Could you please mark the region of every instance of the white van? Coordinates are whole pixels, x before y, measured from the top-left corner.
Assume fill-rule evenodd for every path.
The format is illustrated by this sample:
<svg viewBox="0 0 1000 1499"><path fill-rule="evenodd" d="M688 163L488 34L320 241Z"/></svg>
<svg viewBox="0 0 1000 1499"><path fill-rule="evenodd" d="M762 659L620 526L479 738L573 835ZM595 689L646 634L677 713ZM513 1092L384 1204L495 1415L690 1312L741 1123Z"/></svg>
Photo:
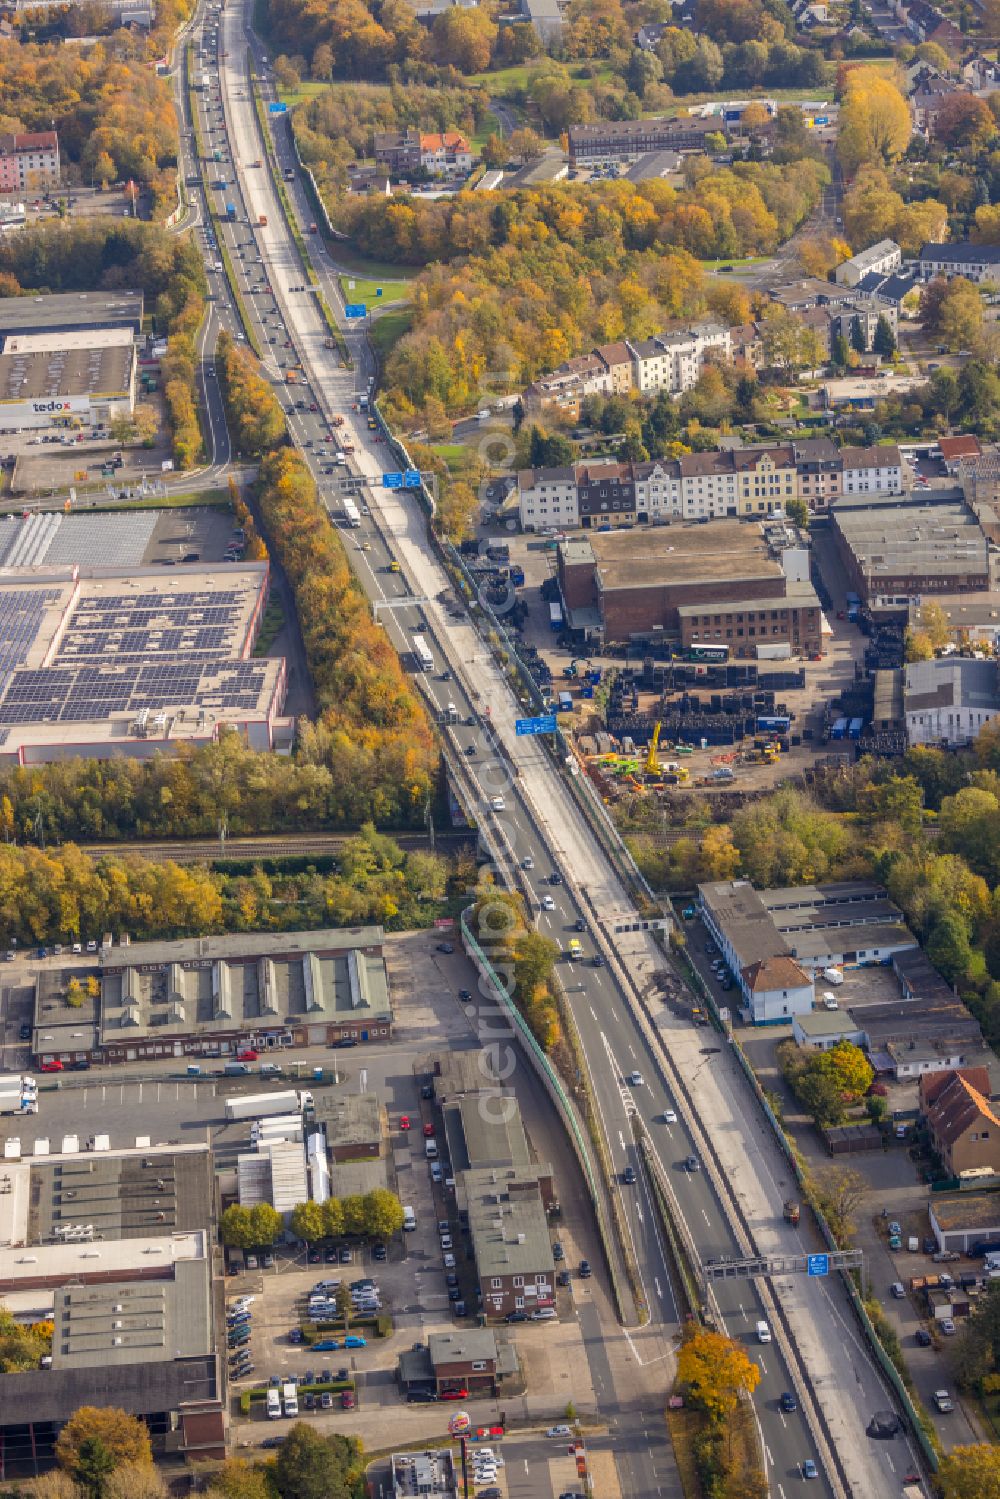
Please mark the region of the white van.
<svg viewBox="0 0 1000 1499"><path fill-rule="evenodd" d="M842 971L837 967L827 967L822 970L822 975L827 981L837 987L844 982L844 977Z"/></svg>
<svg viewBox="0 0 1000 1499"><path fill-rule="evenodd" d="M285 1417L297 1418L299 1413L296 1386L290 1382L283 1385L282 1396Z"/></svg>
<svg viewBox="0 0 1000 1499"><path fill-rule="evenodd" d="M833 992L828 990L823 992L821 997L824 1008L829 1011L835 1011L839 1008L837 999Z"/></svg>
<svg viewBox="0 0 1000 1499"><path fill-rule="evenodd" d="M764 1320L759 1320L756 1324L756 1333L758 1340L761 1344L769 1344L772 1340L772 1335L768 1323Z"/></svg>
<svg viewBox="0 0 1000 1499"><path fill-rule="evenodd" d="M280 1395L277 1388L269 1388L267 1394L267 1415L268 1419L280 1419L282 1412Z"/></svg>
<svg viewBox="0 0 1000 1499"><path fill-rule="evenodd" d="M413 1206L403 1206L403 1230L408 1232L417 1230L417 1222L414 1211Z"/></svg>
<svg viewBox="0 0 1000 1499"><path fill-rule="evenodd" d="M425 1155L428 1160L436 1160L438 1156L438 1148L435 1139L427 1139L425 1142Z"/></svg>

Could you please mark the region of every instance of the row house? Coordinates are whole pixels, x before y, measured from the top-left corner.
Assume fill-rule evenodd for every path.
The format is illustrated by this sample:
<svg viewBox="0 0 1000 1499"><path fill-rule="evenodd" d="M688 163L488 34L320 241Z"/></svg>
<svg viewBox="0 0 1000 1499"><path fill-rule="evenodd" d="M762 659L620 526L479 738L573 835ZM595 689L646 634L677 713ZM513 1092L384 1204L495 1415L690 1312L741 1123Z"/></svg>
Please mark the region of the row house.
<svg viewBox="0 0 1000 1499"><path fill-rule="evenodd" d="M598 352L567 359L557 369L535 381L526 389L522 397L523 407L528 414L556 410L574 421L579 418L582 401L591 394L610 395L614 389L611 372Z"/></svg>
<svg viewBox="0 0 1000 1499"><path fill-rule="evenodd" d="M518 476L521 527L526 531L572 529L667 522L671 520L760 519L786 509L790 500L804 500L812 510L825 510L843 495L902 494L904 481L903 460L898 447L839 448L828 438L815 438L781 445L685 454L676 459L660 459L637 463L589 463L559 468L524 470Z"/></svg>

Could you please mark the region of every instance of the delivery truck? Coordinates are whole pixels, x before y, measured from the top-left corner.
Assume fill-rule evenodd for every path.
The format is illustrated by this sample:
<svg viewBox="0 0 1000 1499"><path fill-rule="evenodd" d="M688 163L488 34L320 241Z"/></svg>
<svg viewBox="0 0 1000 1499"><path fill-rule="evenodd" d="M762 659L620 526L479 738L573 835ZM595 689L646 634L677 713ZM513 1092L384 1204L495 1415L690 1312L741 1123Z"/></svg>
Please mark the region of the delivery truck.
<svg viewBox="0 0 1000 1499"><path fill-rule="evenodd" d="M299 1112L312 1107L314 1097L310 1092L290 1090L278 1092L240 1095L225 1099L225 1113L228 1120L250 1119Z"/></svg>
<svg viewBox="0 0 1000 1499"><path fill-rule="evenodd" d="M37 1084L33 1077L17 1074L0 1075L0 1114L17 1115L38 1114L37 1092Z"/></svg>

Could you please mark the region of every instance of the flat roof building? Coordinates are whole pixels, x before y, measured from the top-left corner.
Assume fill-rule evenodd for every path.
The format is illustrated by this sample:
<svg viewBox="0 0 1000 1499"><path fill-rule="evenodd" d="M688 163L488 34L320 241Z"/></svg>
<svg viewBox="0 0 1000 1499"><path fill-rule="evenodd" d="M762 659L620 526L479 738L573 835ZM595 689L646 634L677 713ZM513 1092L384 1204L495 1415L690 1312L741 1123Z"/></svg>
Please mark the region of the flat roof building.
<svg viewBox="0 0 1000 1499"><path fill-rule="evenodd" d="M908 742L912 745L927 744L956 747L972 743L983 727L1000 713L1000 666L996 660L954 656L907 664L904 668L903 704Z"/></svg>
<svg viewBox="0 0 1000 1499"><path fill-rule="evenodd" d="M44 332L61 333L110 327L128 327L135 336L142 332L144 297L140 290L110 290L0 298L0 341L11 335Z"/></svg>
<svg viewBox="0 0 1000 1499"><path fill-rule="evenodd" d="M757 891L747 880L700 885L699 892L704 919L744 994L752 1019L757 1023L811 1013L818 970L831 965L859 966L888 963L896 953L918 945L880 886L861 881Z"/></svg>
<svg viewBox="0 0 1000 1499"><path fill-rule="evenodd" d="M61 1152L38 1158L3 1161L10 1188L0 1200L0 1298L21 1316L54 1322L50 1368L4 1373L0 1421L0 1471L5 1481L35 1475L51 1465L55 1441L62 1423L82 1404L121 1407L148 1423L155 1453L218 1459L225 1457L225 1431L211 1292L214 1203L212 1157L207 1143L180 1146Z"/></svg>
<svg viewBox="0 0 1000 1499"><path fill-rule="evenodd" d="M315 1104L315 1118L324 1128L328 1152L332 1161L339 1162L380 1157L387 1130L386 1111L375 1093L321 1093Z"/></svg>
<svg viewBox="0 0 1000 1499"><path fill-rule="evenodd" d="M502 1319L510 1312L554 1305L554 1266L547 1214L539 1179L531 1167L504 1169L486 1168L462 1172L460 1213L468 1222L484 1313L488 1319Z"/></svg>
<svg viewBox="0 0 1000 1499"><path fill-rule="evenodd" d="M991 572L987 539L974 512L959 494L926 495L898 498L886 496L844 497L832 510L833 535L851 587L869 604L907 603L912 597L930 594L976 592L991 588Z"/></svg>
<svg viewBox="0 0 1000 1499"><path fill-rule="evenodd" d="M116 416L131 414L135 404L137 353L129 328L122 327L91 332L79 332L12 335L5 338L0 360L0 430L41 428L60 423L84 422L103 427Z"/></svg>

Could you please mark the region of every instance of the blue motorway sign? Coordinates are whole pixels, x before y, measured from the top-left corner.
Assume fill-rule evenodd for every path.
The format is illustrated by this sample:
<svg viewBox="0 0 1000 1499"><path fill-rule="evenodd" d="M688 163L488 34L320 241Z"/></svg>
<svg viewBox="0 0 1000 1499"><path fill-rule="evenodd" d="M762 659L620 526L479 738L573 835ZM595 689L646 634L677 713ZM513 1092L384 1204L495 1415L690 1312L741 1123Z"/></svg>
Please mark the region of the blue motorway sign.
<svg viewBox="0 0 1000 1499"><path fill-rule="evenodd" d="M273 115L278 115L287 113L288 105L282 102L271 102L268 107L269 113Z"/></svg>
<svg viewBox="0 0 1000 1499"><path fill-rule="evenodd" d="M403 487L410 489L419 489L421 486L421 475L420 471L414 470L406 470L403 476Z"/></svg>
<svg viewBox="0 0 1000 1499"><path fill-rule="evenodd" d="M376 297L380 299L383 295L383 288L379 287L376 290Z"/></svg>
<svg viewBox="0 0 1000 1499"><path fill-rule="evenodd" d="M523 719L516 719L515 724L516 736L531 736L557 732L557 726L555 714Z"/></svg>
<svg viewBox="0 0 1000 1499"><path fill-rule="evenodd" d="M807 1262L807 1272L809 1276L823 1277L829 1275L829 1255L825 1253L817 1253L808 1255Z"/></svg>
<svg viewBox="0 0 1000 1499"><path fill-rule="evenodd" d="M382 474L382 486L387 489L398 489L403 487L403 474L398 471L394 472L386 472Z"/></svg>
<svg viewBox="0 0 1000 1499"><path fill-rule="evenodd" d="M345 304L345 316L349 319L357 319L366 317L366 304Z"/></svg>

